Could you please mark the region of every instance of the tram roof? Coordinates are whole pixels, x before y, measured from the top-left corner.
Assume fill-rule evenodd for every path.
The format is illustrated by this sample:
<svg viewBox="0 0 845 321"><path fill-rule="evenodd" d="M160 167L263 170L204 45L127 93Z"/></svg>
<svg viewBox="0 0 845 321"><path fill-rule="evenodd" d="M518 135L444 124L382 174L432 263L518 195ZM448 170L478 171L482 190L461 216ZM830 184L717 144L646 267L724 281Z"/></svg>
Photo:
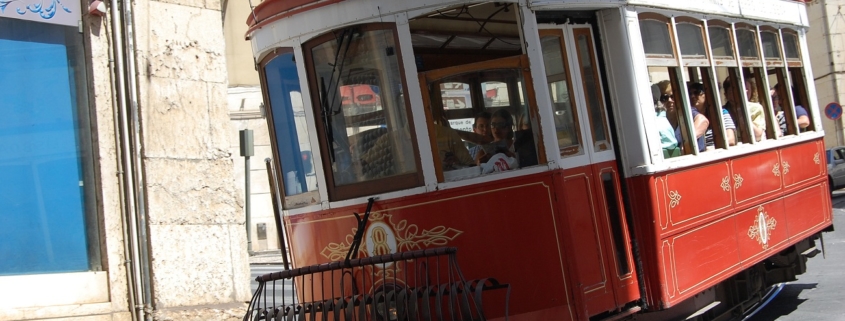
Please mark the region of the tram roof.
<svg viewBox="0 0 845 321"><path fill-rule="evenodd" d="M528 0L530 7L540 9L593 9L624 6L628 5L653 7L660 9L670 9L746 18L788 23L800 25L807 25L805 18L784 17L784 11L782 7L774 4L764 6L762 2L779 2L785 4L806 3L810 0L768 0L764 1L742 0L708 0L686 1L682 3L676 0L594 0L590 1L576 0ZM424 1L410 0L266 0L253 9L252 14L248 16L247 23L249 30L247 34L248 40L256 30L270 23L284 18L316 11L322 8L343 3L357 2L356 6L379 6L380 15L384 15L427 8L445 7L455 5L479 3L484 1L466 1L444 0ZM343 25L344 21L337 21L338 25ZM371 13L370 17L379 16ZM517 2L515 1L499 1L503 2Z"/></svg>

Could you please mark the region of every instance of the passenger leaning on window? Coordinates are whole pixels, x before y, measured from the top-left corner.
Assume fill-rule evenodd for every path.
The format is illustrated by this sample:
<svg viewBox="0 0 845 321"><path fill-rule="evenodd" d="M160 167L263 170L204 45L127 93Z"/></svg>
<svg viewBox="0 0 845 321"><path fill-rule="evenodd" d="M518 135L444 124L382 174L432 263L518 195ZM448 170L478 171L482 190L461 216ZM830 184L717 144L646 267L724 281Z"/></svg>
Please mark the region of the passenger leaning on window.
<svg viewBox="0 0 845 321"><path fill-rule="evenodd" d="M753 129L753 134L756 141L759 141L765 138L766 123L762 105L756 102L756 90L753 90L752 86L754 85L754 81L746 81L746 95L748 111L751 117ZM735 101L732 85L729 78L726 78L723 83L723 90L724 90L727 102L723 107L723 109L728 110L734 119L744 120L745 118L741 117L742 113L740 108L741 104Z"/></svg>
<svg viewBox="0 0 845 321"><path fill-rule="evenodd" d="M679 111L676 107L672 85L670 81L666 80L657 83L662 95L661 100L665 99L665 105L667 118L674 128L675 136L679 146L683 147L684 140L681 128L681 120ZM709 125L709 120L694 107L690 107L690 114L692 118L693 128L692 132L695 136L698 146L699 151L703 151L705 147L704 135Z"/></svg>
<svg viewBox="0 0 845 321"><path fill-rule="evenodd" d="M706 98L706 87L701 83L698 82L688 83L690 102L693 106L696 109L706 117L709 117ZM725 108L721 108L721 115L725 130L726 139L729 145L732 146L736 144L736 126L731 116ZM705 145L707 149L711 149L715 148L715 143L712 129L708 127L705 134Z"/></svg>
<svg viewBox="0 0 845 321"><path fill-rule="evenodd" d="M651 87L656 116L655 121L657 131L660 138L661 147L665 158L680 156L680 149L676 138L674 134L674 129L672 125L669 121L666 114L666 104L671 97L668 95L663 95L658 84L653 84Z"/></svg>

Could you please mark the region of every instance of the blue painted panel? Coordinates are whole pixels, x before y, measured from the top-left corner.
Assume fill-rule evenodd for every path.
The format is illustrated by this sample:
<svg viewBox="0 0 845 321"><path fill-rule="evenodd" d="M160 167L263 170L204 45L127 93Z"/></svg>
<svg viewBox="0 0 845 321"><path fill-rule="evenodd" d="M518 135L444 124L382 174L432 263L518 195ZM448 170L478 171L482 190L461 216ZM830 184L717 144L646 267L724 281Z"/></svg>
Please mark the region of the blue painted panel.
<svg viewBox="0 0 845 321"><path fill-rule="evenodd" d="M0 114L0 167L0 275L54 272L83 271L89 269L84 213L81 161L81 152L78 136L76 95L73 91L78 87L85 88L84 84L75 85L65 41L74 28L0 18L0 89Z"/></svg>

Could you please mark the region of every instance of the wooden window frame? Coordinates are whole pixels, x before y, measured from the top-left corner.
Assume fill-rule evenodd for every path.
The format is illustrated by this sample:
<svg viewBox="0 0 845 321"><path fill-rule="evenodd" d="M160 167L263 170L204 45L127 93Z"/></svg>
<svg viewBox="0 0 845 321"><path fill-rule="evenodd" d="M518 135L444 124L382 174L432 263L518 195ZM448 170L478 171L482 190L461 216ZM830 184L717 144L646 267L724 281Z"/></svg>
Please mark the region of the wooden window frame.
<svg viewBox="0 0 845 321"><path fill-rule="evenodd" d="M536 137L535 144L539 165L548 163L543 142L542 129L539 125L539 118L533 82L530 72L528 57L524 55L501 58L422 72L418 74L425 111L428 133L435 133L433 114L428 106L431 106L431 90L428 84L435 82L447 77L477 71L496 69L515 69L521 72L525 96L529 114ZM445 182L442 161L438 155L436 136L429 134L431 148L430 152L433 159L437 181L441 183Z"/></svg>
<svg viewBox="0 0 845 321"><path fill-rule="evenodd" d="M647 12L645 13L640 13L638 16L639 21L650 20L658 21L666 24L668 32L669 42L672 49L672 55L651 54L645 53L645 47L643 47L647 65L652 66L662 66L671 67L678 66L678 59L679 55L677 45L675 42L674 29L671 23L671 19L665 16L655 13Z"/></svg>
<svg viewBox="0 0 845 321"><path fill-rule="evenodd" d="M740 61L741 67L763 67L763 61L760 43L760 37L758 32L756 26L744 23L739 23L735 25L734 30L735 36L737 40L736 46L737 52L737 57ZM740 44L738 40L740 30L746 30L752 32L754 36L754 48L757 53L757 57L747 56L742 56L740 48Z"/></svg>
<svg viewBox="0 0 845 321"><path fill-rule="evenodd" d="M763 44L762 37L762 33L772 33L775 37L775 45L778 47L774 49L780 57L766 57L765 52L760 52L763 58L767 67L784 67L784 58L785 54L783 50L783 47L780 34L778 29L768 26L760 26L760 30L759 35L761 48Z"/></svg>
<svg viewBox="0 0 845 321"><path fill-rule="evenodd" d="M582 89L584 93L584 99L587 105L586 107L587 115L590 121L590 129L592 137L594 153L607 151L613 149L611 136L606 109L607 106L603 96L604 90L600 76L597 53L591 28L572 28L573 40L577 48L577 39L579 35L584 35L587 41L589 57L592 66L591 70L593 78L599 86L596 97L600 112L600 115L593 115L590 111L590 99L587 94L588 89L582 73L581 78ZM601 141L596 138L596 129L592 125L596 116L600 117L603 124L603 129L606 139ZM579 65L582 58L580 50L574 48L578 56ZM599 149L602 145L604 148Z"/></svg>
<svg viewBox="0 0 845 321"><path fill-rule="evenodd" d="M552 82L562 80L566 80L566 84L569 95L569 100L573 115L573 121L576 128L577 146L571 146L561 149L558 144L559 153L562 158L578 155L582 153L584 144L581 129L579 114L573 89L568 57L563 30L559 29L541 29L539 32L539 38L548 37L557 37L560 44L562 63L564 67L564 74L551 75L547 75L547 87Z"/></svg>
<svg viewBox="0 0 845 321"><path fill-rule="evenodd" d="M323 117L316 117L317 137L321 151L321 164L324 170L329 201L337 201L412 188L424 185L424 181L419 149L418 145L409 95L403 95L407 124L415 160L417 160L415 172L368 180L339 186L335 185L334 175L325 128ZM319 87L312 52L313 48L337 38L333 31L309 40L302 45L310 92L310 97L315 115L320 115L322 110ZM403 92L408 93L408 89L398 30L395 23L383 23L379 22L351 26L346 28L358 28L362 31L368 31L387 30L392 32L395 54L399 69L399 75L402 85Z"/></svg>
<svg viewBox="0 0 845 321"><path fill-rule="evenodd" d="M708 34L707 44L710 49L712 55L712 46L710 32L709 28L720 28L725 29L728 33L728 38L733 55L729 56L712 56L714 67L737 67L737 58L736 56L738 52L736 42L735 44L734 30L730 24L720 20L707 20L707 29L708 27L707 36Z"/></svg>
<svg viewBox="0 0 845 321"><path fill-rule="evenodd" d="M781 38L784 59L789 67L803 67L803 56L800 44L800 38L798 33L791 29L780 29L781 35L780 40ZM798 55L798 58L787 58L784 44L785 40L784 34L789 34L795 37L796 44L796 51Z"/></svg>
<svg viewBox="0 0 845 321"><path fill-rule="evenodd" d="M709 66L710 64L709 60L710 56L708 48L710 45L709 40L705 31L705 27L701 20L688 17L675 17L675 23L673 27L675 28L677 33L678 25L686 24L698 26L702 41L702 45L705 50L704 56L690 55L684 55L678 43L678 50L683 61L684 67L693 66Z"/></svg>

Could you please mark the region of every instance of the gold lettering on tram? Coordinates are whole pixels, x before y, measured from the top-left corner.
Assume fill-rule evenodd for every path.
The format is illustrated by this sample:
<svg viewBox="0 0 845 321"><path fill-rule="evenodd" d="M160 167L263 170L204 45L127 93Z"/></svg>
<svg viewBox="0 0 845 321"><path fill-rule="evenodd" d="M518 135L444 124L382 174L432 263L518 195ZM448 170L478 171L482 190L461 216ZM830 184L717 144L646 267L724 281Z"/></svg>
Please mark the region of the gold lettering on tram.
<svg viewBox="0 0 845 321"><path fill-rule="evenodd" d="M383 227L379 226L372 229L371 237L374 245L372 252L375 255L379 255L390 254L390 248L387 242L387 233Z"/></svg>

